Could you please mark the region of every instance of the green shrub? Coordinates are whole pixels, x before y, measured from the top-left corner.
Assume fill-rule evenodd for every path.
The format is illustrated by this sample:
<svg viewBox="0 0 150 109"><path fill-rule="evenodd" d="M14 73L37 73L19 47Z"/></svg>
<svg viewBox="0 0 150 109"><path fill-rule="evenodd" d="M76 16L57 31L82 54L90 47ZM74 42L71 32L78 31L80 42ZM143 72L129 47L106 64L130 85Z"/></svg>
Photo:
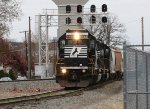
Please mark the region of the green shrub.
<svg viewBox="0 0 150 109"><path fill-rule="evenodd" d="M9 74L8 73L4 73L4 77L9 77Z"/></svg>
<svg viewBox="0 0 150 109"><path fill-rule="evenodd" d="M13 72L12 68L9 72L9 76L12 80L16 80L16 76L15 72Z"/></svg>
<svg viewBox="0 0 150 109"><path fill-rule="evenodd" d="M9 77L9 74L4 72L3 70L0 70L0 78L5 77Z"/></svg>
<svg viewBox="0 0 150 109"><path fill-rule="evenodd" d="M4 77L4 75L5 75L3 70L0 70L0 78Z"/></svg>

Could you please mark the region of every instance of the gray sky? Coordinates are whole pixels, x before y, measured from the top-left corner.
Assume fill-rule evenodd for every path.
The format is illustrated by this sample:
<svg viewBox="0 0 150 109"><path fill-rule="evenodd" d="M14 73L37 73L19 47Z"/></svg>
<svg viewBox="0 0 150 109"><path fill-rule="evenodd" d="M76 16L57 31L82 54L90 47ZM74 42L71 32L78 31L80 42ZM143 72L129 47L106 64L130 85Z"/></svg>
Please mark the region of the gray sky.
<svg viewBox="0 0 150 109"><path fill-rule="evenodd" d="M129 39L128 40L133 44L141 44L141 18L143 15L144 19L145 38L145 44L150 44L150 13L149 15L150 9L150 0L89 0L85 7L88 8L89 8L91 4L95 4L97 8L101 8L101 5L105 3L106 4L107 4L109 12L110 12L118 16L120 22L124 24L127 30L127 32L126 33ZM33 33L35 31L34 26L35 28L35 15L37 15L42 12L42 9L57 9L57 6L51 1L53 0L19 0L22 1L22 6L23 14L24 14L19 22L17 21L16 20L13 24L13 28L10 34L9 38L14 39L12 40L22 41L24 38L24 34L19 33L19 31L29 30L28 29L28 17L31 16L32 22L32 29ZM57 33L55 31L54 35L55 37ZM55 28L54 30L56 30Z"/></svg>

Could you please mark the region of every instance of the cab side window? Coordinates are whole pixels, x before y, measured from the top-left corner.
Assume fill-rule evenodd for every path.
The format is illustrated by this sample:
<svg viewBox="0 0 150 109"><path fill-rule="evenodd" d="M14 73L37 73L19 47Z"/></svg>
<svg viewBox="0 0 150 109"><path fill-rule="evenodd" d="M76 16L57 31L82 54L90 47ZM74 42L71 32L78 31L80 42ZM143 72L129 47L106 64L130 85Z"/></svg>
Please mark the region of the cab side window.
<svg viewBox="0 0 150 109"><path fill-rule="evenodd" d="M60 47L62 50L65 46L65 40L61 40L60 43Z"/></svg>
<svg viewBox="0 0 150 109"><path fill-rule="evenodd" d="M94 40L91 40L90 44L90 48L93 49L94 49Z"/></svg>
<svg viewBox="0 0 150 109"><path fill-rule="evenodd" d="M110 55L110 53L109 49L105 49L105 56L107 59Z"/></svg>
<svg viewBox="0 0 150 109"><path fill-rule="evenodd" d="M104 50L102 48L100 51L100 57L104 57Z"/></svg>

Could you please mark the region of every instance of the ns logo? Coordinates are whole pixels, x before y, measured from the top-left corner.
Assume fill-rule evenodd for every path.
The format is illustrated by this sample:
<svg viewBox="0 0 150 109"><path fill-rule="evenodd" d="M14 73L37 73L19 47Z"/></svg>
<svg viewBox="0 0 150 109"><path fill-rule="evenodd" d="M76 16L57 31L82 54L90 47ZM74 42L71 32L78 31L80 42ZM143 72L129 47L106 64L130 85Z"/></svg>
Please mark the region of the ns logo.
<svg viewBox="0 0 150 109"><path fill-rule="evenodd" d="M80 47L73 47L70 54L70 57L76 58L80 53L82 48Z"/></svg>

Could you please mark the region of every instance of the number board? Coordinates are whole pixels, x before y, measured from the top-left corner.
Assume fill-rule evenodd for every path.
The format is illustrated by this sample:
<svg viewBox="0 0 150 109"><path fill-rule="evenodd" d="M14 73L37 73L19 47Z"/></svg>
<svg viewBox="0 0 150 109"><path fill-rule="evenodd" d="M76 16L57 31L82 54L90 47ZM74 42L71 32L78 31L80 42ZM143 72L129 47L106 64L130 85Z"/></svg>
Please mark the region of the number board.
<svg viewBox="0 0 150 109"><path fill-rule="evenodd" d="M67 34L66 39L74 39L74 35L68 35ZM80 39L88 39L88 36L86 35L80 35Z"/></svg>

